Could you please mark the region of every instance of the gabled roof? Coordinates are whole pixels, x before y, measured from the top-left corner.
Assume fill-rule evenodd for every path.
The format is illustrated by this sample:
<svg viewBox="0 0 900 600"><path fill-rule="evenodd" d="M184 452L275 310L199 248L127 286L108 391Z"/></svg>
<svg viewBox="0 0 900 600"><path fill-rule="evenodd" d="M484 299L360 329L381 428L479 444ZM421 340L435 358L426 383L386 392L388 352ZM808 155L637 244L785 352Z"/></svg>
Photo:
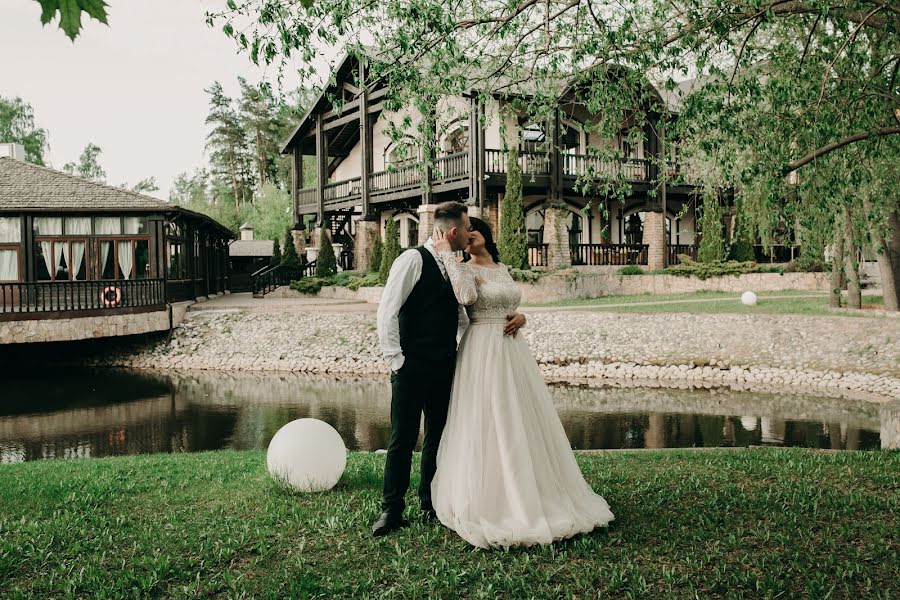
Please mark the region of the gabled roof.
<svg viewBox="0 0 900 600"><path fill-rule="evenodd" d="M88 211L121 210L147 211L172 210L172 206L161 200L139 193L98 183L30 163L7 157L0 157L0 211L19 210L73 210Z"/></svg>
<svg viewBox="0 0 900 600"><path fill-rule="evenodd" d="M180 207L150 196L95 182L48 168L8 157L0 157L0 213L36 211L57 212L117 212L128 211L135 212L180 213L206 221L232 238L232 232L210 217Z"/></svg>

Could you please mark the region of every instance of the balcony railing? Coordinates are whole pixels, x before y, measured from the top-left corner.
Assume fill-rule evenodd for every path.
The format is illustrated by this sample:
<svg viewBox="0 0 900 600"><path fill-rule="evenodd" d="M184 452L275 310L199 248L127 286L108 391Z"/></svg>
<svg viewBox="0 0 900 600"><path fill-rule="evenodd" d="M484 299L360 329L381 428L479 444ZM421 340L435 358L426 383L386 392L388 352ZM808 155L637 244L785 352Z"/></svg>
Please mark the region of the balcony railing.
<svg viewBox="0 0 900 600"><path fill-rule="evenodd" d="M594 156L575 154L562 154L560 158L563 176L596 178L621 176L630 181L649 181L650 160L644 159L628 159L610 160ZM408 163L402 166L392 167L384 171L374 173L369 176L371 196L377 198L390 194L407 192L414 194L424 182L424 174L419 163ZM440 157L435 160L432 170L432 184L438 184L460 180L470 175L469 153L465 151ZM326 205L335 203L357 200L361 197L361 177L328 183L324 188ZM543 152L521 152L518 157L519 166L524 177L550 175L550 155ZM485 152L485 173L491 175L506 175L508 167L508 151L487 148ZM315 206L317 199L316 188L299 189L299 204L303 206ZM670 173L679 166L669 164Z"/></svg>
<svg viewBox="0 0 900 600"><path fill-rule="evenodd" d="M648 246L644 244L570 244L572 264L579 266L626 265L646 265L648 261Z"/></svg>
<svg viewBox="0 0 900 600"><path fill-rule="evenodd" d="M291 268L279 265L265 267L255 272L251 276L251 288L254 297L261 297L277 288L277 287L290 284L290 282L315 275L316 261L311 261L303 266L295 268Z"/></svg>
<svg viewBox="0 0 900 600"><path fill-rule="evenodd" d="M547 258L548 244L544 243L528 243L528 262L531 267L546 267L548 263Z"/></svg>
<svg viewBox="0 0 900 600"><path fill-rule="evenodd" d="M149 311L162 308L166 305L165 280L159 278L153 279L77 281L10 283L0 283L0 320L15 320L23 318L64 318Z"/></svg>
<svg viewBox="0 0 900 600"><path fill-rule="evenodd" d="M679 255L686 255L697 261L698 247L695 245L673 244L668 246L668 265L675 265L680 263Z"/></svg>

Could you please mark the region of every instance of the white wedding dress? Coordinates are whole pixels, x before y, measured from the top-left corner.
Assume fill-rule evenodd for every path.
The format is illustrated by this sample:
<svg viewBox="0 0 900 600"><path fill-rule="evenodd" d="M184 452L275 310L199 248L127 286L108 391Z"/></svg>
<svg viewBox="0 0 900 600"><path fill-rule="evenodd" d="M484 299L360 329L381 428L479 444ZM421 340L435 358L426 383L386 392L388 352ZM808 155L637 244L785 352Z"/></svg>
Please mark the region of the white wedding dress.
<svg viewBox="0 0 900 600"><path fill-rule="evenodd" d="M583 477L536 361L522 335L503 336L506 316L516 311L522 294L504 265L491 269L470 264L456 265L448 253L442 256L458 299L466 306L471 323L460 343L448 416L437 456L437 471L432 484L433 505L440 521L474 546L485 548L546 544L606 525L615 518L604 498L594 493Z"/></svg>

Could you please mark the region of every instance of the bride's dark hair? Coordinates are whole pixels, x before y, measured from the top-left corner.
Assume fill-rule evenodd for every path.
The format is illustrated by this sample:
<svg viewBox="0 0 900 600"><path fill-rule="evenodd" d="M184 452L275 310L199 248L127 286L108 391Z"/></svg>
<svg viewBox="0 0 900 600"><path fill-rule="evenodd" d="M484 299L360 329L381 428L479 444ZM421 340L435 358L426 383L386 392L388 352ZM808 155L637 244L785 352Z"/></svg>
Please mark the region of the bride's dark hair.
<svg viewBox="0 0 900 600"><path fill-rule="evenodd" d="M481 234L485 241L485 248L495 262L499 264L500 260L498 249L492 235L491 229L488 223L481 219L476 217L470 217L470 220L473 230Z"/></svg>

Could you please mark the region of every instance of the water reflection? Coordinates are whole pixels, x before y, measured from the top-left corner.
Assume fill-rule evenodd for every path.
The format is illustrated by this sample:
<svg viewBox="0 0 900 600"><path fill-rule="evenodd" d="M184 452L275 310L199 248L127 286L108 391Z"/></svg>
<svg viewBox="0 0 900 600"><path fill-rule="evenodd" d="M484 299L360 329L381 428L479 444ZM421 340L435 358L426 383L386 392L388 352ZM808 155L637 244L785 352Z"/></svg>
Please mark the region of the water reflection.
<svg viewBox="0 0 900 600"><path fill-rule="evenodd" d="M288 374L254 374L194 372L162 375L119 371L56 372L51 379L35 373L7 374L0 409L0 462L16 462L46 458L94 457L126 454L199 451L223 448L246 449L265 448L276 431L293 418L312 417L328 422L340 432L348 448L369 450L387 447L389 436L389 387L386 380L343 377L339 379ZM574 449L586 449L769 445L845 449L879 448L879 409L876 405L839 398L749 392L722 388L707 389L627 386L620 384L613 387L553 386L554 402Z"/></svg>

